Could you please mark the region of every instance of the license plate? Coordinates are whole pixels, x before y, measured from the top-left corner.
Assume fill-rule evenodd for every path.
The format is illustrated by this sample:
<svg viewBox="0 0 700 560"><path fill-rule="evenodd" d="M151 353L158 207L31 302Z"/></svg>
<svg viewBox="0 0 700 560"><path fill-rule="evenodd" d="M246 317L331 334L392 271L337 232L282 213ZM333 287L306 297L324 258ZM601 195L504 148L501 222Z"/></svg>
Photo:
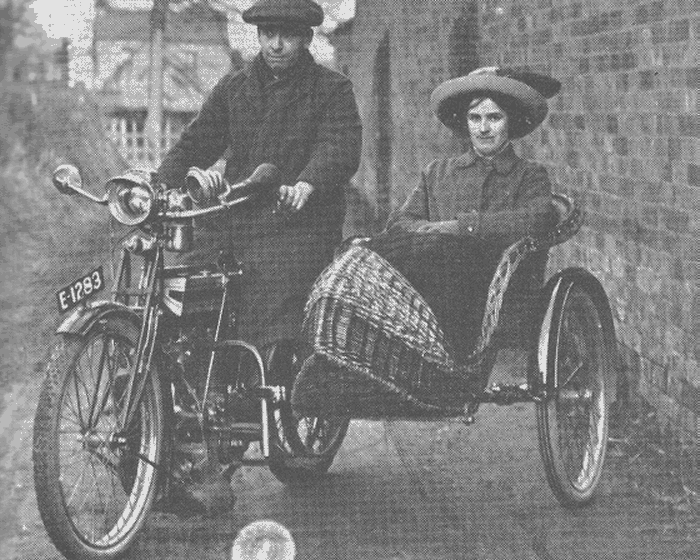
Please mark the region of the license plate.
<svg viewBox="0 0 700 560"><path fill-rule="evenodd" d="M105 286L103 271L103 267L100 267L80 277L67 286L59 290L56 294L59 312L63 313L74 307L91 295L101 291Z"/></svg>

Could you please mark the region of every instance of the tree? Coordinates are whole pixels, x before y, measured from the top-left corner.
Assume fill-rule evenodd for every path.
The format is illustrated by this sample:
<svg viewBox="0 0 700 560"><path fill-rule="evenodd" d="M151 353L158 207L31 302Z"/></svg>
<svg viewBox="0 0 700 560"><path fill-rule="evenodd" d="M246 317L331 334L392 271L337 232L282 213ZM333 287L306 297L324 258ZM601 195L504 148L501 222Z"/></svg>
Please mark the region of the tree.
<svg viewBox="0 0 700 560"><path fill-rule="evenodd" d="M163 83L163 58L164 40L169 0L154 0L150 18L150 47L148 105L145 132L148 150L153 163L157 166L160 162L162 127Z"/></svg>
<svg viewBox="0 0 700 560"><path fill-rule="evenodd" d="M10 56L15 48L15 40L26 28L28 24L27 11L31 0L0 0L0 80L10 80L11 66L9 63Z"/></svg>
<svg viewBox="0 0 700 560"><path fill-rule="evenodd" d="M148 149L153 164L157 166L160 162L162 127L163 86L164 50L164 40L167 23L167 16L170 5L177 5L181 8L185 8L193 4L204 3L218 10L224 10L230 13L242 13L235 0L153 0L150 19L150 46L148 104L145 132Z"/></svg>

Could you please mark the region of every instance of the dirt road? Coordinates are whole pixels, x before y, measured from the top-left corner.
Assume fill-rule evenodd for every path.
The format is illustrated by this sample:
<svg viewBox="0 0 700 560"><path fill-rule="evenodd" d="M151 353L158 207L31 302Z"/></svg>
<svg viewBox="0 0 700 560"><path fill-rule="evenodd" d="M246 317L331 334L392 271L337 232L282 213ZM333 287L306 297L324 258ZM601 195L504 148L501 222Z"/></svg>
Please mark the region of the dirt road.
<svg viewBox="0 0 700 560"><path fill-rule="evenodd" d="M538 453L534 415L531 405L517 405L505 408L486 406L481 409L475 425L468 427L458 423L353 422L347 438L328 476L305 488L287 489L262 467L242 468L233 478L238 500L232 513L211 520L197 519L182 521L164 514L154 514L130 558L155 560L189 558L222 560L227 557L232 539L243 526L257 519L274 519L289 528L296 542L299 560L429 560L573 560L676 560L692 558L692 528L685 526L667 510L633 491L628 474L612 453L596 502L581 511L568 511L559 506L548 489ZM47 538L37 512L31 477L31 421L35 399L35 387L16 385L7 397L0 425L0 557L9 560L52 560L60 557Z"/></svg>

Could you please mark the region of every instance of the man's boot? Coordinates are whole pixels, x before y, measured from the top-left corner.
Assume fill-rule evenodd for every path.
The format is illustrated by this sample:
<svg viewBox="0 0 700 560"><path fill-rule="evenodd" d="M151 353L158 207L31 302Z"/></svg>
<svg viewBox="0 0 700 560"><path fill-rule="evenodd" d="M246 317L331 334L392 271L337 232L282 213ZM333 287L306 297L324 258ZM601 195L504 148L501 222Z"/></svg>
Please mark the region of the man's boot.
<svg viewBox="0 0 700 560"><path fill-rule="evenodd" d="M167 493L156 505L155 510L165 513L172 513L182 518L187 518L199 515L212 517L232 510L235 504L235 497L231 484L231 476L235 469L235 465L230 465L223 471L219 465L218 455L216 451L207 454L206 458L198 465L187 482L177 481L172 483Z"/></svg>

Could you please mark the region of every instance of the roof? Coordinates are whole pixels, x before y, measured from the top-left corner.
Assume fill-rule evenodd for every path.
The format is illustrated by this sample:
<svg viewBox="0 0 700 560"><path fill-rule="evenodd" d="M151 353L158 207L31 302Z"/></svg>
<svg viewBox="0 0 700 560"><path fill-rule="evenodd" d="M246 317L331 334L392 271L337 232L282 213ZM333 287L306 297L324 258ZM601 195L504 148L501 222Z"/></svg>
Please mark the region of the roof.
<svg viewBox="0 0 700 560"><path fill-rule="evenodd" d="M171 8L168 12L165 39L169 42L174 42L196 44L228 44L227 15L207 5L197 3L191 5L184 9L176 11ZM103 0L98 6L94 24L94 41L132 41L145 42L149 40L150 34L150 10L131 10L116 8Z"/></svg>

